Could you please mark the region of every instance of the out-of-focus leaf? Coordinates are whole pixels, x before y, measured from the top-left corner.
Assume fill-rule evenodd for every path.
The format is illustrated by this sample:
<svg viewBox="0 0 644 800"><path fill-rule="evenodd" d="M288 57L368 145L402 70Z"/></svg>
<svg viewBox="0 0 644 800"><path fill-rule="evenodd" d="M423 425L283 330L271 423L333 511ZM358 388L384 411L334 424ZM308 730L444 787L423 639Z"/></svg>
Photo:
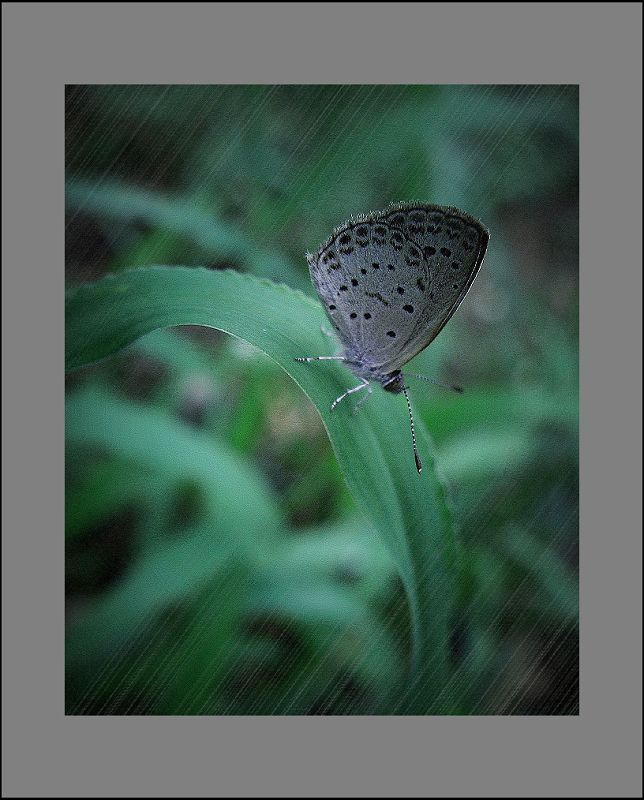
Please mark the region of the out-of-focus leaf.
<svg viewBox="0 0 644 800"><path fill-rule="evenodd" d="M111 460L109 464L97 465L76 485L68 486L66 494L65 523L66 538L71 539L90 528L99 524L113 514L125 508L131 503L139 501L153 479L149 473L142 473L139 466Z"/></svg>
<svg viewBox="0 0 644 800"><path fill-rule="evenodd" d="M280 513L270 493L259 477L243 460L213 439L207 440L189 427L160 411L119 400L105 392L90 387L70 396L66 402L66 440L68 444L91 445L106 450L118 458L140 463L144 468L163 472L179 479L192 479L202 487L207 503L207 511L214 535L224 544L229 536L231 540L243 538L234 545L256 540L258 536L270 538L283 525Z"/></svg>
<svg viewBox="0 0 644 800"><path fill-rule="evenodd" d="M292 285L306 288L305 269L297 270L278 252L266 252L239 230L219 219L208 210L198 207L194 199L189 197L166 198L151 191L112 182L94 182L76 179L67 182L65 193L66 207L70 213L80 212L96 215L99 219L130 223L145 223L164 233L180 235L195 243L206 253L220 259L233 258L255 274L279 281L287 281Z"/></svg>

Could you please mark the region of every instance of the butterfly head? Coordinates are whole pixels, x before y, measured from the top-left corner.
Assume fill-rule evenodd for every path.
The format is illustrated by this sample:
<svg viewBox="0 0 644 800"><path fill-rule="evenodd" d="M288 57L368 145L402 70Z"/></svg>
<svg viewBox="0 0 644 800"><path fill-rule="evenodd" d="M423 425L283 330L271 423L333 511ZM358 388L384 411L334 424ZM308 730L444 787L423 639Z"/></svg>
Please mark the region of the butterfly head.
<svg viewBox="0 0 644 800"><path fill-rule="evenodd" d="M383 377L382 386L385 391L397 394L402 392L404 387L403 376L400 370L397 370Z"/></svg>

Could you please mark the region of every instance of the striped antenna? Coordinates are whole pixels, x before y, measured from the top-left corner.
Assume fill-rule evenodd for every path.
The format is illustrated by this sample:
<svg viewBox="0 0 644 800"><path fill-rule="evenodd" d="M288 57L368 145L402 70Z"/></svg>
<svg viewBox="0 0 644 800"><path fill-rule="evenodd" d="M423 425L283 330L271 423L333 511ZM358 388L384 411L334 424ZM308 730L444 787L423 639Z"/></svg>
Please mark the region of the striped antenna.
<svg viewBox="0 0 644 800"><path fill-rule="evenodd" d="M451 385L445 384L430 377L425 376L416 374L405 374L405 378L411 377L430 382L436 385L459 393L463 393L463 387L456 385Z"/></svg>
<svg viewBox="0 0 644 800"><path fill-rule="evenodd" d="M421 474L422 470L422 464L418 453L411 405L406 385L402 387L405 396L410 419L413 449L416 466L418 473Z"/></svg>

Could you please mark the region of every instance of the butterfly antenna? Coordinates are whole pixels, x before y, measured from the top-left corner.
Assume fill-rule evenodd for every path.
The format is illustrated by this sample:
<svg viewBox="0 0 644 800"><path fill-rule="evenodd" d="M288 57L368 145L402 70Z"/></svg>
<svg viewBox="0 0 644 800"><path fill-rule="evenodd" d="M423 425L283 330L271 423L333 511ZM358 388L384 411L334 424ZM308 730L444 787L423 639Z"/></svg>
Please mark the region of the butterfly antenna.
<svg viewBox="0 0 644 800"><path fill-rule="evenodd" d="M416 466L418 473L421 474L422 470L422 464L418 453L411 405L407 389L404 385L402 389L404 393L406 401L410 419L413 449Z"/></svg>
<svg viewBox="0 0 644 800"><path fill-rule="evenodd" d="M462 394L464 391L463 387L456 385L451 385L445 384L430 377L425 376L416 374L406 374L405 377L411 377L415 378L429 382L446 389L457 392Z"/></svg>

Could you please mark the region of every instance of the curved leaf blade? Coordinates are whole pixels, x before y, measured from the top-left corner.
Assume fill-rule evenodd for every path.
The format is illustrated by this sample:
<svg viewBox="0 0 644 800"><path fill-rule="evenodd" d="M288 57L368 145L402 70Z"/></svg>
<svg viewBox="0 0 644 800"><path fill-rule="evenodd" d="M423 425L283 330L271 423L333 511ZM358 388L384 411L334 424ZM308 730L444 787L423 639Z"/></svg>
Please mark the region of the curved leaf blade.
<svg viewBox="0 0 644 800"><path fill-rule="evenodd" d="M321 415L346 482L359 507L381 535L399 571L408 599L412 642L410 684L398 710L421 709L420 713L449 711L449 698L441 698L442 706L436 708L433 702L446 682L449 668L449 617L454 599L454 571L456 547L443 488L435 473L426 432L419 426L419 448L424 467L420 477L415 470L404 398L376 391L356 416L347 402L330 413L330 403L356 381L340 363L328 362L306 364L293 361L297 356L333 354L333 344L321 331L327 320L318 302L283 285L234 272L176 267L147 267L107 276L95 284L81 286L69 294L66 309L66 360L68 369L77 368L109 355L155 329L176 325L202 325L216 328L255 345L282 366L310 398Z"/></svg>

